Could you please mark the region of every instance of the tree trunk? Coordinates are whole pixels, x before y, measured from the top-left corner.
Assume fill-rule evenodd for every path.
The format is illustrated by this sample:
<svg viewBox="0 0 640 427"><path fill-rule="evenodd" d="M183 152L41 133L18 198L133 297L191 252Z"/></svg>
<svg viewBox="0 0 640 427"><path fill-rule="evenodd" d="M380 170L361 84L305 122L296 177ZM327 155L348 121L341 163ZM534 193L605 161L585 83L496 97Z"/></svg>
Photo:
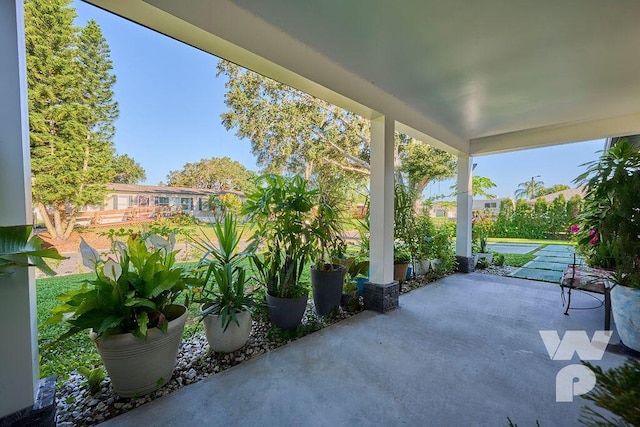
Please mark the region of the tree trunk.
<svg viewBox="0 0 640 427"><path fill-rule="evenodd" d="M57 233L48 211L46 207L41 203L37 203L36 206L45 224L47 230L53 239L58 239Z"/></svg>

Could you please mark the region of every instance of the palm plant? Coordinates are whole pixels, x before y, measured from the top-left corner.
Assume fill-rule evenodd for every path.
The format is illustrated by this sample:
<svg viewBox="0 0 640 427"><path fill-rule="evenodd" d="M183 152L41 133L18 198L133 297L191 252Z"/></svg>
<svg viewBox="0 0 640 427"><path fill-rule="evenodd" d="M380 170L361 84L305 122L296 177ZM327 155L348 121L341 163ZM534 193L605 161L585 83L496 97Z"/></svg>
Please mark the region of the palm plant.
<svg viewBox="0 0 640 427"><path fill-rule="evenodd" d="M545 187L543 181L536 181L534 176L532 179L524 182L520 183L514 193L516 199L522 199L526 198L533 199L540 195L544 192Z"/></svg>
<svg viewBox="0 0 640 427"><path fill-rule="evenodd" d="M194 244L205 252L196 268L197 276L197 283L200 296L194 296L193 301L204 305L200 314L203 318L210 314L221 316L222 326L225 332L232 321L239 325L237 314L250 309L254 303L252 294L246 292L246 286L249 280L245 266L241 263L246 259L247 253L239 251L239 246L243 233L238 232L237 221L232 214L227 214L222 224L216 223L214 230L218 244L217 246L205 238L194 239Z"/></svg>

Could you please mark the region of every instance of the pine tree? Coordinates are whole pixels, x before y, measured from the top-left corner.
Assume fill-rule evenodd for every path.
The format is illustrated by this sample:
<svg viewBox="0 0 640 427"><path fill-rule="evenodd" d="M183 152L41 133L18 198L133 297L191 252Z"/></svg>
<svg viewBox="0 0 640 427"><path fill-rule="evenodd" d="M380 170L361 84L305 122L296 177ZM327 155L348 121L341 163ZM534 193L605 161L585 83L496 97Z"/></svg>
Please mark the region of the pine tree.
<svg viewBox="0 0 640 427"><path fill-rule="evenodd" d="M75 10L69 6L70 0L26 0L25 5L25 36L27 55L27 73L34 204L38 209L52 237L56 239L67 239L72 231L79 208L88 204L102 204L106 184L113 176L113 123L117 115L117 105L113 100L112 86L115 82L107 45L97 24L91 21L80 33L74 25Z"/></svg>

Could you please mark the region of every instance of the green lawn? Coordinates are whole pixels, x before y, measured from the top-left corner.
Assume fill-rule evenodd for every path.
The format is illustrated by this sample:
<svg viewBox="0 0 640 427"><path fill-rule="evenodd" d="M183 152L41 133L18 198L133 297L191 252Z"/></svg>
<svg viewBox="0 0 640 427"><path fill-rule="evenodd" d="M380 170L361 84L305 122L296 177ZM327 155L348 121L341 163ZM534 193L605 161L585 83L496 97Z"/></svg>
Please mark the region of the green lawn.
<svg viewBox="0 0 640 427"><path fill-rule="evenodd" d="M487 238L488 242L493 243L518 243L529 244L527 243L536 244L556 244L571 245L575 245L575 243L569 240L563 240L541 239L535 239L513 238Z"/></svg>
<svg viewBox="0 0 640 427"><path fill-rule="evenodd" d="M516 267L521 267L528 262L532 261L536 256L532 253L525 254L503 254L505 258L505 265Z"/></svg>

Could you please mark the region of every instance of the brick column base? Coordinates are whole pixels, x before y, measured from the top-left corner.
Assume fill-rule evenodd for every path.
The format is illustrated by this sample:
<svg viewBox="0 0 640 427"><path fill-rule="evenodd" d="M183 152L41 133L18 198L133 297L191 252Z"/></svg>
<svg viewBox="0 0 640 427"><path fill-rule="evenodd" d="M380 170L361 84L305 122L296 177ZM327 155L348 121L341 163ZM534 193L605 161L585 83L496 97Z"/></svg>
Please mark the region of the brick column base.
<svg viewBox="0 0 640 427"><path fill-rule="evenodd" d="M371 310L383 313L396 309L399 305L399 282L395 281L387 284L375 284L367 281L364 285L364 306L366 310Z"/></svg>
<svg viewBox="0 0 640 427"><path fill-rule="evenodd" d="M54 427L56 424L56 405L55 392L56 378L52 376L39 380L36 401L33 406L24 409L0 418L0 426L5 427Z"/></svg>
<svg viewBox="0 0 640 427"><path fill-rule="evenodd" d="M458 272L467 273L469 273L474 272L475 268L475 258L474 256L468 257L456 255L456 258L458 266Z"/></svg>

